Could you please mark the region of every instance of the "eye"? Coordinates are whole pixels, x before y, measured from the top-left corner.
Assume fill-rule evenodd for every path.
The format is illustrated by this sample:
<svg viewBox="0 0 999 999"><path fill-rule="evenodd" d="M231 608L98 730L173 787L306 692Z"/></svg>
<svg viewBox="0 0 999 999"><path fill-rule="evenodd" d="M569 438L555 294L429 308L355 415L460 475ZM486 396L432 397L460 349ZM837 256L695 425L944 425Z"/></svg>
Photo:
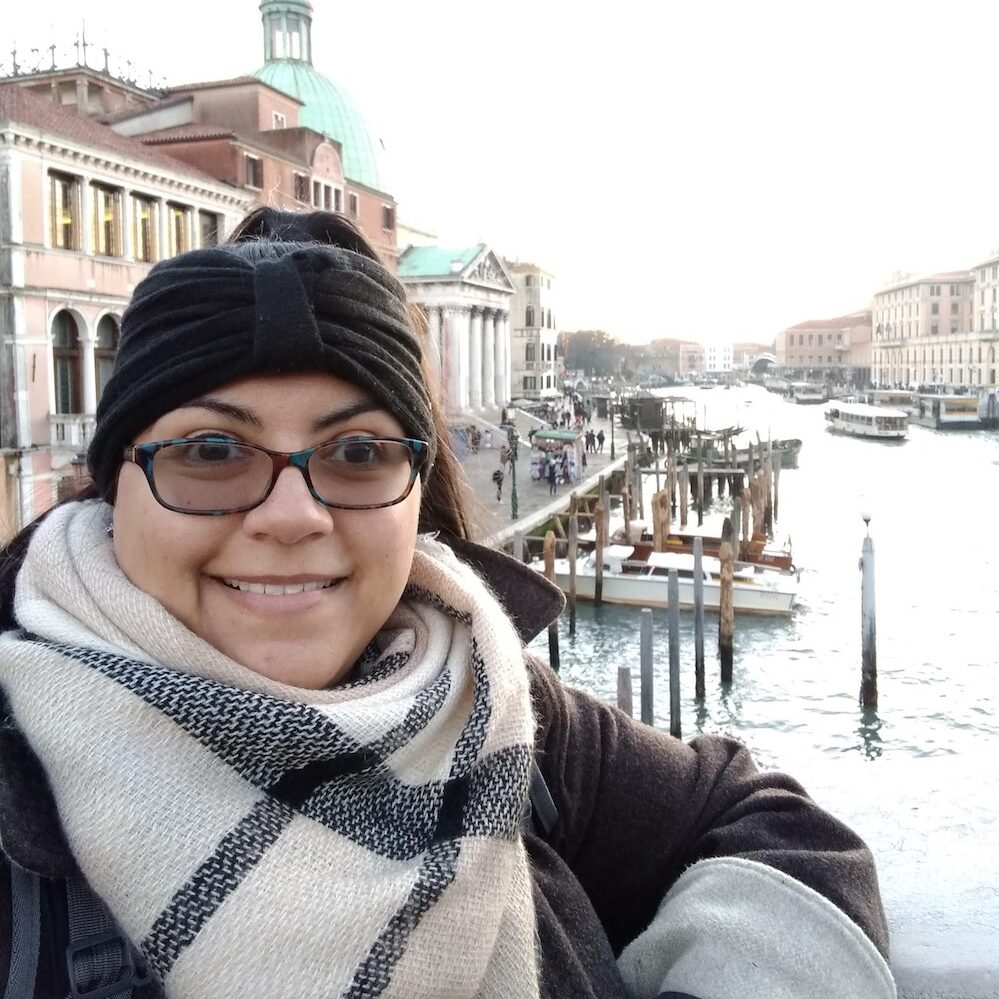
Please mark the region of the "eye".
<svg viewBox="0 0 999 999"><path fill-rule="evenodd" d="M171 445L166 450L170 452L169 457L179 460L189 465L212 465L229 464L248 458L248 449L235 441L216 438L209 439L194 439L189 442Z"/></svg>
<svg viewBox="0 0 999 999"><path fill-rule="evenodd" d="M384 446L377 440L355 438L333 443L330 450L332 460L357 468L376 466L384 461Z"/></svg>

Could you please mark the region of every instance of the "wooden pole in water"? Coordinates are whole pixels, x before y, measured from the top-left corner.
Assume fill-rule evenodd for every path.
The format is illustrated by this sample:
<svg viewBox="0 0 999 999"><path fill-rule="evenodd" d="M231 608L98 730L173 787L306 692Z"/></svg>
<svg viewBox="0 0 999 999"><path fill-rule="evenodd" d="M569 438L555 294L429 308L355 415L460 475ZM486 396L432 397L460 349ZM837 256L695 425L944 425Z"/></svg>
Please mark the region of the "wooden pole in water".
<svg viewBox="0 0 999 999"><path fill-rule="evenodd" d="M702 526L703 522L703 518L705 491L705 484L703 455L698 457L697 470L697 509L698 527Z"/></svg>
<svg viewBox="0 0 999 999"><path fill-rule="evenodd" d="M732 543L733 533L731 521L726 517L723 527L721 543L719 548L720 570L719 642L719 655L721 670L721 681L726 684L731 683L733 668L734 607L733 598L733 569L734 555Z"/></svg>
<svg viewBox="0 0 999 999"><path fill-rule="evenodd" d="M640 683L641 711L641 719L644 724L654 725L653 651L652 610L644 607L641 612L640 639L641 670Z"/></svg>
<svg viewBox="0 0 999 999"><path fill-rule="evenodd" d="M574 490L570 495L568 541L569 581L568 607L569 611L569 635L574 636L576 628L576 599L578 544L578 501L577 494Z"/></svg>
<svg viewBox="0 0 999 999"><path fill-rule="evenodd" d="M694 538L693 547L694 571L693 581L694 585L695 653L695 697L704 699L705 693L704 632L705 625L704 612L703 544L703 539L699 536Z"/></svg>
<svg viewBox="0 0 999 999"><path fill-rule="evenodd" d="M781 454L779 450L774 454L774 470L773 493L773 519L775 523L779 520L779 480L781 468Z"/></svg>
<svg viewBox="0 0 999 999"><path fill-rule="evenodd" d="M631 668L628 666L619 666L617 680L617 704L620 709L626 713L629 717L633 717L633 685Z"/></svg>
<svg viewBox="0 0 999 999"><path fill-rule="evenodd" d="M687 525L688 513L689 480L689 470L688 466L685 462L679 471L680 509L680 526L681 530L685 529Z"/></svg>
<svg viewBox="0 0 999 999"><path fill-rule="evenodd" d="M555 583L555 571L554 567L555 557L555 533L550 530L545 533L544 548L545 577L551 582ZM556 619L548 628L550 664L553 670L558 672L559 668L558 624Z"/></svg>
<svg viewBox="0 0 999 999"><path fill-rule="evenodd" d="M600 607L602 603L602 593L605 535L605 523L603 502L597 501L594 518L596 531L594 601L595 607Z"/></svg>
<svg viewBox="0 0 999 999"><path fill-rule="evenodd" d="M772 499L773 477L772 459L768 457L764 464L764 529L769 538L773 536L773 504Z"/></svg>
<svg viewBox="0 0 999 999"><path fill-rule="evenodd" d="M751 536L750 531L751 495L751 491L749 487L744 487L741 495L742 536L745 553L749 555Z"/></svg>
<svg viewBox="0 0 999 999"><path fill-rule="evenodd" d="M654 467L655 471L655 490L657 494L661 490L660 467L660 455L658 447L655 454L655 463Z"/></svg>
<svg viewBox="0 0 999 999"><path fill-rule="evenodd" d="M877 708L878 702L876 640L875 571L875 558L873 540L870 536L868 526L868 533L863 542L860 566L862 573L862 680L860 694L860 704L864 707ZM870 516L864 515L865 524L869 525Z"/></svg>
<svg viewBox="0 0 999 999"><path fill-rule="evenodd" d="M668 494L662 493L660 497L661 518L662 550L666 550L668 546L668 539L671 531L672 521L670 499Z"/></svg>
<svg viewBox="0 0 999 999"><path fill-rule="evenodd" d="M652 497L652 524L653 550L657 552L662 551L662 513L660 499L661 495L660 491L656 491Z"/></svg>
<svg viewBox="0 0 999 999"><path fill-rule="evenodd" d="M677 570L671 568L668 575L668 615L670 714L670 734L677 738L681 737L679 641L679 591Z"/></svg>
<svg viewBox="0 0 999 999"><path fill-rule="evenodd" d="M737 495L733 498L732 505L732 518L734 535L733 540L734 553L736 560L743 560L741 529L742 525L741 509L742 505L741 497Z"/></svg>
<svg viewBox="0 0 999 999"><path fill-rule="evenodd" d="M630 487L627 481L623 484L622 499L622 508L624 516L624 536L626 544L632 544L632 535L631 526L632 522L631 515L631 509Z"/></svg>

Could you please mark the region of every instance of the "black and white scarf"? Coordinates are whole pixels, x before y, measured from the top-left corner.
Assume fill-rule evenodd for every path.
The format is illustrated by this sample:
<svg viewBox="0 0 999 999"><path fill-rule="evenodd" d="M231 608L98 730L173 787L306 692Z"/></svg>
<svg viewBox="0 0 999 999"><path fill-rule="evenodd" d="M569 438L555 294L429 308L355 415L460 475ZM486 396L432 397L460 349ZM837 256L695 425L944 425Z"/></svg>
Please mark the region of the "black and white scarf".
<svg viewBox="0 0 999 999"><path fill-rule="evenodd" d="M329 999L333 997L529 997L538 995L534 918L528 862L518 831L528 792L533 736L528 683L515 630L482 581L444 546L425 538L418 544L407 593L349 682L330 690L308 691L269 680L234 662L193 634L122 574L106 532L109 508L92 501L59 507L38 528L19 575L14 610L22 631L0 636L0 680L19 723L47 773L70 846L86 878L145 957L171 999Z"/></svg>

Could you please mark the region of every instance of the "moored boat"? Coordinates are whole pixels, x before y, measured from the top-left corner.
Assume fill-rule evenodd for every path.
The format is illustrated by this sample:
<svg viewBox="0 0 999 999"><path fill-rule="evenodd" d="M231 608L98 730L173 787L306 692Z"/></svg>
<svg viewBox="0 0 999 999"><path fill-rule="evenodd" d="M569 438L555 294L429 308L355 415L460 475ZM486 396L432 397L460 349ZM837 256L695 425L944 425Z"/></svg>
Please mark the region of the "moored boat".
<svg viewBox="0 0 999 999"><path fill-rule="evenodd" d="M606 602L661 609L668 605L667 590L669 570L676 569L678 576L680 608L694 607L694 555L669 552L651 552L644 560L632 545L609 545L604 550L604 567L602 581L602 600ZM733 575L733 608L738 613L786 616L792 614L797 591L797 575L737 562ZM706 610L718 611L720 599L720 560L705 556L702 561L704 606ZM594 600L597 554L592 551L576 560L576 595L578 599ZM570 568L568 559L555 559L555 582L565 593L569 590ZM542 562L531 564L537 571L545 571Z"/></svg>
<svg viewBox="0 0 999 999"><path fill-rule="evenodd" d="M914 423L935 429L981 429L983 425L979 412L979 400L977 395L963 394L953 394L919 393L917 397L917 410L911 419Z"/></svg>
<svg viewBox="0 0 999 999"><path fill-rule="evenodd" d="M831 430L851 436L871 439L892 440L900 440L906 438L908 431L908 414L900 409L894 409L862 403L844 403L830 407L824 414Z"/></svg>
<svg viewBox="0 0 999 999"><path fill-rule="evenodd" d="M789 385L788 398L798 404L820 404L828 401L828 392L824 383L801 382L794 382Z"/></svg>

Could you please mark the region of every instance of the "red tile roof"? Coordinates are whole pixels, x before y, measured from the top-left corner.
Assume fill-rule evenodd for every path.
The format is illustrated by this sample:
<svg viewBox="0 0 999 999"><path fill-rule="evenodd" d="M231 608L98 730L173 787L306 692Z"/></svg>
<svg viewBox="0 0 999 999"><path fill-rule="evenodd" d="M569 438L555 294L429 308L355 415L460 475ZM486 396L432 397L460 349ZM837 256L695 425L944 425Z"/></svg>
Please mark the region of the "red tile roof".
<svg viewBox="0 0 999 999"><path fill-rule="evenodd" d="M143 143L149 145L155 145L186 141L201 141L210 139L239 138L235 132L222 126L194 123L189 123L142 133L136 136Z"/></svg>
<svg viewBox="0 0 999 999"><path fill-rule="evenodd" d="M812 320L803 322L788 328L788 330L815 329L843 329L860 325L869 325L871 321L871 314L869 310L859 312L836 318Z"/></svg>
<svg viewBox="0 0 999 999"><path fill-rule="evenodd" d="M94 119L57 105L48 99L36 97L18 84L0 84L0 118L31 127L113 154L139 161L152 167L215 184L221 183L218 179L188 164L146 145L136 137L121 136Z"/></svg>
<svg viewBox="0 0 999 999"><path fill-rule="evenodd" d="M166 93L175 94L188 91L214 89L233 86L240 86L250 84L255 84L266 88L280 94L284 97L301 105L305 103L294 96L281 91L255 76L245 75L225 80L206 81L187 84L166 88Z"/></svg>
<svg viewBox="0 0 999 999"><path fill-rule="evenodd" d="M173 97L152 101L146 104L130 106L119 111L98 116L97 120L105 124L113 124L146 114L193 100L190 95L182 94Z"/></svg>

